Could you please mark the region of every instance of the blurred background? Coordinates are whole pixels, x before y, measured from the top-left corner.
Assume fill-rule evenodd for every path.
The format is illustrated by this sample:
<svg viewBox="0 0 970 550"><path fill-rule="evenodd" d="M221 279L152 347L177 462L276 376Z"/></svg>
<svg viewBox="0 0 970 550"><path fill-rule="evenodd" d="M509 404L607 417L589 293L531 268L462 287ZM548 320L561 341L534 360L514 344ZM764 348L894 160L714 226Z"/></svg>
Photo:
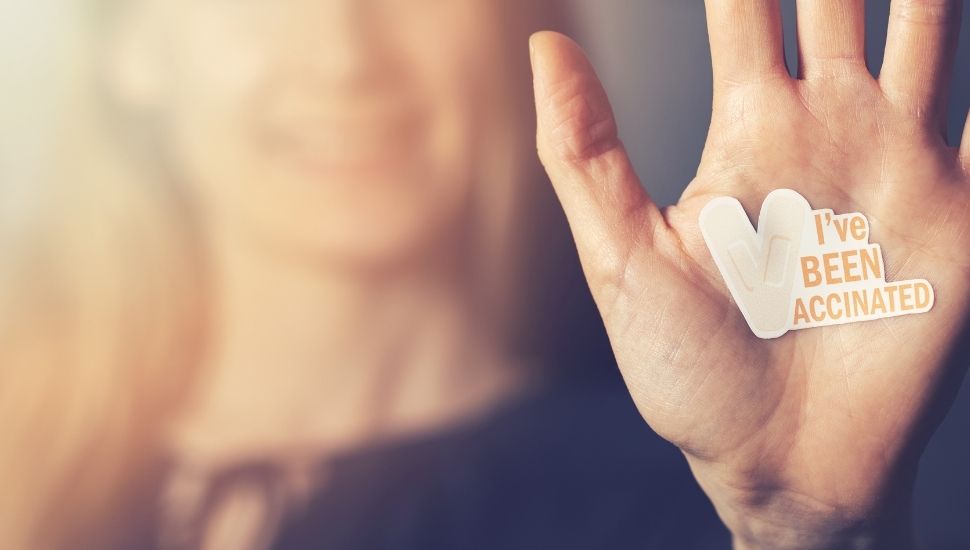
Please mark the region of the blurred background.
<svg viewBox="0 0 970 550"><path fill-rule="evenodd" d="M726 548L728 536L677 450L649 431L622 385L558 206L536 160L526 36L548 27L574 35L590 54L613 101L622 136L643 181L660 205L673 203L695 173L710 119L712 73L701 0L328 0L0 0L0 305L0 547L13 549L108 548L222 549L307 548ZM918 534L929 548L970 548L970 382L923 457L915 507ZM956 141L970 102L970 40L963 36L953 86L949 135ZM869 1L867 23L872 69L879 72L889 3ZM783 1L789 55L794 51L794 0Z"/></svg>
<svg viewBox="0 0 970 550"><path fill-rule="evenodd" d="M581 41L590 54L610 96L620 124L620 131L640 176L656 201L662 205L674 203L694 175L710 121L711 75L703 2L603 0L595 2L576 2L585 25ZM970 547L970 531L965 524L970 512L970 380L964 381L958 400L922 458L915 511L919 531L927 536L928 548ZM952 86L948 129L950 144L958 144L970 104L970 10L965 9ZM867 4L867 50L871 70L878 75L884 49L890 2L870 0ZM788 66L795 70L795 0L782 0ZM943 540L961 541L957 546L941 546Z"/></svg>

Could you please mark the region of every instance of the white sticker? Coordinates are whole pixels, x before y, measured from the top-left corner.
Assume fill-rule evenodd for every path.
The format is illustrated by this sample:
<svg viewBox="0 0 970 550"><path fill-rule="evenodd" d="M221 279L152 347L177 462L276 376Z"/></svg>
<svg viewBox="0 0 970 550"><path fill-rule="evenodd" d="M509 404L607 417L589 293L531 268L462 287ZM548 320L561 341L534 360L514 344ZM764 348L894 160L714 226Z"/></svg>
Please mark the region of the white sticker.
<svg viewBox="0 0 970 550"><path fill-rule="evenodd" d="M791 330L858 322L930 311L934 303L934 291L925 279L887 282L881 248L869 242L869 222L862 213L835 214L831 209L813 210L805 198L790 189L780 189L769 193L762 206L756 232L740 203L732 197L719 197L706 204L700 215L700 229L714 260L742 314L756 336L766 339L779 337Z"/></svg>

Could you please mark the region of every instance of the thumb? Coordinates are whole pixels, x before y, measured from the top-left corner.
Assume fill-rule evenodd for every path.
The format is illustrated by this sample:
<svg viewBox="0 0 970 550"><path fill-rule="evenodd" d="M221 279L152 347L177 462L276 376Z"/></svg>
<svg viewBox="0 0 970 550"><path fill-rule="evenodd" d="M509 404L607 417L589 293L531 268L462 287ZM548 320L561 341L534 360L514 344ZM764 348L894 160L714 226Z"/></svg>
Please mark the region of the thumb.
<svg viewBox="0 0 970 550"><path fill-rule="evenodd" d="M539 156L550 178L565 212L577 246L586 276L597 299L601 298L600 288L618 283L635 246L650 245L655 225L663 220L660 212L642 187L618 135L617 125L605 91L589 62L579 46L569 38L555 32L540 32L530 38L537 117L537 145Z"/></svg>

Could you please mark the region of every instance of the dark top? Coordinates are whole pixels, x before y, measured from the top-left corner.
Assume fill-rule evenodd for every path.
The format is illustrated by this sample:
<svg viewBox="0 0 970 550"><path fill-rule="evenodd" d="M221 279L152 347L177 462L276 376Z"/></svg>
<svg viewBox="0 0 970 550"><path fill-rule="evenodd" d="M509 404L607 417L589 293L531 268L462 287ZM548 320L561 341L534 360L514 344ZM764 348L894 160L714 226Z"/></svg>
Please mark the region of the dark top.
<svg viewBox="0 0 970 550"><path fill-rule="evenodd" d="M285 522L273 548L284 550L311 549L371 550L494 549L713 549L730 547L728 532L719 521L710 502L696 484L681 453L653 433L639 415L624 388L616 382L550 388L504 406L475 425L445 433L358 452L331 461L328 488L313 497L308 506Z"/></svg>

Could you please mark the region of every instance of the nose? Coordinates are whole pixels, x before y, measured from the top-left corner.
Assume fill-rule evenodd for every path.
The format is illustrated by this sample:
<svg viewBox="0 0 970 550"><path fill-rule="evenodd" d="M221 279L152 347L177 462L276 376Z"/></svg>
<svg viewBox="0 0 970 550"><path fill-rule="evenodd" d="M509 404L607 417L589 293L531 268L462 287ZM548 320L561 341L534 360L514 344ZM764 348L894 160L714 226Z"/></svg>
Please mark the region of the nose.
<svg viewBox="0 0 970 550"><path fill-rule="evenodd" d="M366 88L387 77L392 71L390 50L385 43L386 38L380 29L380 19L372 2L365 0L310 0L307 13L300 14L301 19L293 28L300 28L301 38L297 41L302 51L298 52L298 58L306 60L307 66L303 68L328 87L355 90Z"/></svg>

